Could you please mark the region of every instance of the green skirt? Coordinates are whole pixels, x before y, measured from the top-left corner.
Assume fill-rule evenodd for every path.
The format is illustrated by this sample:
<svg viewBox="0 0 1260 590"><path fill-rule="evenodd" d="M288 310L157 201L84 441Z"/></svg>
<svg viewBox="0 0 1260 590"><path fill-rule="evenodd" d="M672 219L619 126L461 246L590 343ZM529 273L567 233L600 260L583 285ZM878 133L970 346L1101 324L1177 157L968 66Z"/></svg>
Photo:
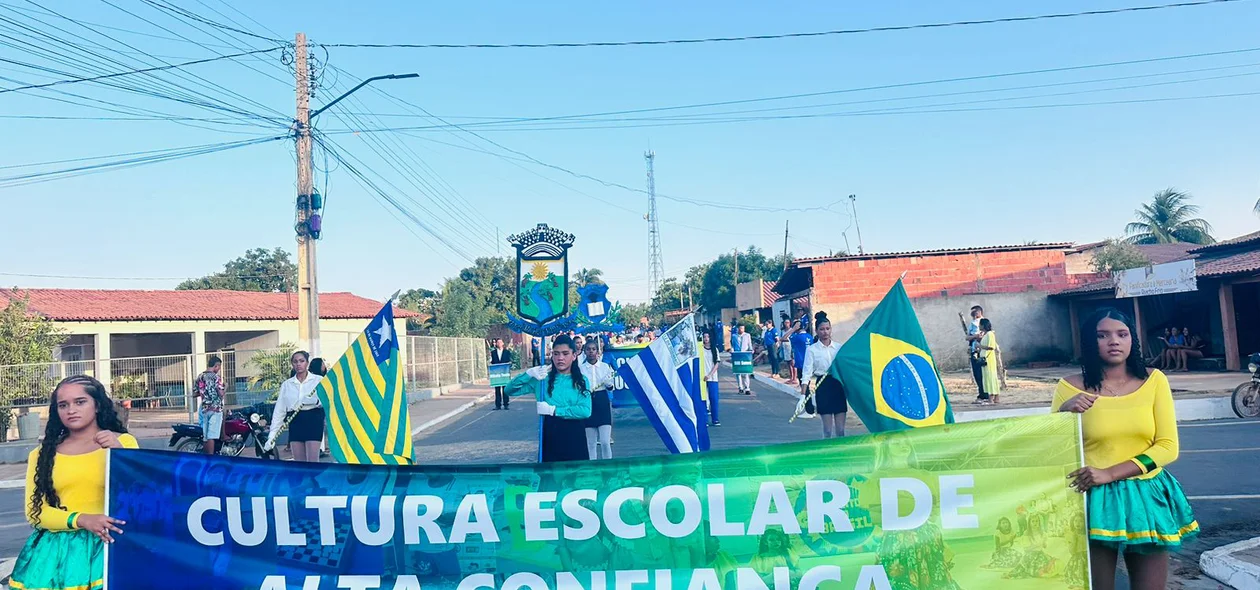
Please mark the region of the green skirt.
<svg viewBox="0 0 1260 590"><path fill-rule="evenodd" d="M1199 527L1188 501L1176 479L1166 471L1162 471L1151 479L1126 479L1094 488L1088 494L1089 536L1092 542L1105 545L1113 549L1139 553L1166 551L1176 549L1197 535Z"/></svg>
<svg viewBox="0 0 1260 590"><path fill-rule="evenodd" d="M103 587L104 547L99 537L85 530L58 532L37 530L27 541L16 562L8 586L14 590L98 590Z"/></svg>

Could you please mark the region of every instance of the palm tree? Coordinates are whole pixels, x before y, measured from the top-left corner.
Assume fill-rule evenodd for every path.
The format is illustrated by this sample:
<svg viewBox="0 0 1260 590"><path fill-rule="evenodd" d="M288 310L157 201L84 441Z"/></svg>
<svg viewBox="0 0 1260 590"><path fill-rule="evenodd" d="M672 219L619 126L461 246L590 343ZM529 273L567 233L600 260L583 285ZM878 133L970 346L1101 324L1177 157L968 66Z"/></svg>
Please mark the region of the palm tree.
<svg viewBox="0 0 1260 590"><path fill-rule="evenodd" d="M584 268L573 274L573 281L576 287L584 287L590 284L603 284L602 278L603 272L597 268L586 269L588 268Z"/></svg>
<svg viewBox="0 0 1260 590"><path fill-rule="evenodd" d="M298 348L292 343L282 343L279 348L269 351L257 352L246 362L246 366L254 373L249 380L250 388L255 391L270 391L277 392L283 382L289 378L292 370L290 362L291 355Z"/></svg>
<svg viewBox="0 0 1260 590"><path fill-rule="evenodd" d="M1156 193L1151 201L1135 211L1136 219L1126 226L1126 242L1134 244L1156 244L1181 242L1199 244L1210 244L1216 241L1210 234L1213 230L1209 222L1193 216L1199 212L1199 207L1189 203L1192 195L1169 188Z"/></svg>

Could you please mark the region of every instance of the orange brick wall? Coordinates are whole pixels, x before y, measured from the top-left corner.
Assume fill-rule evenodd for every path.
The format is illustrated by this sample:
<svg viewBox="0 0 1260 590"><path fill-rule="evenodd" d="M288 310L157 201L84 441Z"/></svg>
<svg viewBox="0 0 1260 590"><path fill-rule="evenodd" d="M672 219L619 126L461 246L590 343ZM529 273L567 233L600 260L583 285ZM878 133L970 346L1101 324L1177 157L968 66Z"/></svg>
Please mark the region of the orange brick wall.
<svg viewBox="0 0 1260 590"><path fill-rule="evenodd" d="M915 299L975 294L996 294L1035 291L1051 293L1067 288L1073 284L1066 271L1065 252L1057 250L1031 250L1027 251L980 253L827 262L813 267L814 299L817 304L850 303L879 301L903 271L907 272L904 284L910 297Z"/></svg>

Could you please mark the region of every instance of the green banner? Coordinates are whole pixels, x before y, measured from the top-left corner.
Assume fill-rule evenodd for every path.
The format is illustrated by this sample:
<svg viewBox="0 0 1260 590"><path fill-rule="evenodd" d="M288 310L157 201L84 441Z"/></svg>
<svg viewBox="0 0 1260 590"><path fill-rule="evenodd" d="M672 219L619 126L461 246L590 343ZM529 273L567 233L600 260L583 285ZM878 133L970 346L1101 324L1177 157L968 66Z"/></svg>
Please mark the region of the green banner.
<svg viewBox="0 0 1260 590"><path fill-rule="evenodd" d="M502 363L498 364L492 364L488 365L488 375L491 387L502 387L507 385L511 380L511 363Z"/></svg>
<svg viewBox="0 0 1260 590"><path fill-rule="evenodd" d="M125 590L167 589L174 578L193 590L216 588L555 589L706 590L729 589L934 589L945 590L1087 588L1087 550L1083 496L1068 489L1066 475L1082 464L1078 415L1059 414L956 424L821 441L683 455L558 464L404 467L256 461L144 451L110 453L110 514L128 514L128 532L111 547L108 565L110 587ZM161 499L156 517L132 509L152 506L153 498Z"/></svg>
<svg viewBox="0 0 1260 590"><path fill-rule="evenodd" d="M753 374L754 370L753 357L753 353L750 351L741 352L737 351L730 354L733 371L732 372L737 375L744 374Z"/></svg>

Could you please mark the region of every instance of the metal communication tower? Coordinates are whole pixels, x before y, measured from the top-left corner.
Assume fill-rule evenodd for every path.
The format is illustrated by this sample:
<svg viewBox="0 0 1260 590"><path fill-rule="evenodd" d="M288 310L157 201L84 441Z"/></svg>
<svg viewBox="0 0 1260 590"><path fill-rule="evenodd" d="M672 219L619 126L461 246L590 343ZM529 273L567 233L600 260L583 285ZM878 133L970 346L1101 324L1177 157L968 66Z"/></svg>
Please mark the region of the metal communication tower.
<svg viewBox="0 0 1260 590"><path fill-rule="evenodd" d="M654 152L648 151L645 155L647 170L647 186L649 197L649 211L646 217L649 227L649 270L650 296L654 298L663 280L663 272L662 251L656 199L654 173Z"/></svg>

